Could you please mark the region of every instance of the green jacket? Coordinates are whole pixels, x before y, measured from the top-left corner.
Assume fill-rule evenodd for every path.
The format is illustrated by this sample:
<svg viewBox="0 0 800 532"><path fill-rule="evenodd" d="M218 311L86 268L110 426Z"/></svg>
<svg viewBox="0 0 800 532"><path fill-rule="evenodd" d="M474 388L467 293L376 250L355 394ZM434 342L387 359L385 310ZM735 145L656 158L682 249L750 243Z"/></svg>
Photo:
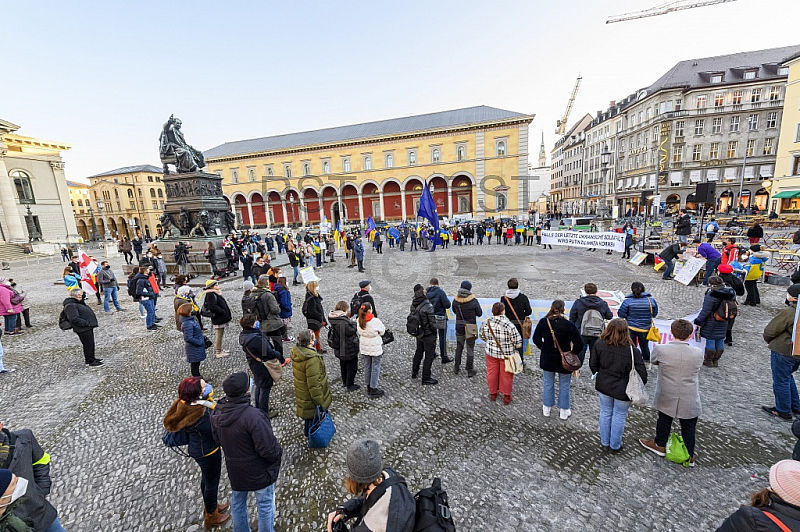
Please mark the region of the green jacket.
<svg viewBox="0 0 800 532"><path fill-rule="evenodd" d="M771 350L786 356L792 356L792 333L794 325L797 302L790 302L788 306L780 311L767 325L764 330L763 335L764 340L768 343Z"/></svg>
<svg viewBox="0 0 800 532"><path fill-rule="evenodd" d="M321 406L327 410L332 402L332 396L329 388L325 364L321 355L311 347L295 345L291 351L291 356L294 381L296 412L301 419L313 419L316 406Z"/></svg>

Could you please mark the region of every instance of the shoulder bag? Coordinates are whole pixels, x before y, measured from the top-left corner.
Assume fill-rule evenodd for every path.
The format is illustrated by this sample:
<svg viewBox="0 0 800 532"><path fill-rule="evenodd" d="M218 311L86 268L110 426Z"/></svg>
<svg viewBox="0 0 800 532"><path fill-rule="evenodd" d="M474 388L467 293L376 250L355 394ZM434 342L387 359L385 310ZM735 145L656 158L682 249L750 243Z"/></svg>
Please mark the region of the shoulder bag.
<svg viewBox="0 0 800 532"><path fill-rule="evenodd" d="M273 380L274 384L278 383L282 377L283 372L283 368L281 364L278 359L271 359L264 361L257 357L252 354L247 347L243 346L246 353L255 360L263 364L267 369L270 375Z"/></svg>
<svg viewBox="0 0 800 532"><path fill-rule="evenodd" d="M773 514L763 509L761 509L765 516L770 519L774 523L775 523L782 532L791 532L791 529L787 526L777 517Z"/></svg>
<svg viewBox="0 0 800 532"><path fill-rule="evenodd" d="M518 352L514 351L513 355L509 356L505 355L501 344L498 340L491 326L489 319L488 318L486 323L492 336L498 347L505 362L505 372L513 374L517 374L523 371L523 367L521 358Z"/></svg>
<svg viewBox="0 0 800 532"><path fill-rule="evenodd" d="M652 300L648 297L648 303L650 307L651 322L651 326L648 331L647 336L647 341L652 341L656 343L660 343L661 337L660 333L658 329L654 324L652 306Z"/></svg>
<svg viewBox="0 0 800 532"><path fill-rule="evenodd" d="M522 332L522 338L525 340L529 340L532 335L532 322L528 316L521 322L515 310L508 297L504 296L505 299L512 311L514 315L517 322L520 323Z"/></svg>
<svg viewBox="0 0 800 532"><path fill-rule="evenodd" d="M549 318L545 318L551 333L555 347L560 352L562 361L562 366L565 370L572 371L578 370L582 365L580 358L575 353L571 351L566 352L562 350L558 342Z"/></svg>
<svg viewBox="0 0 800 532"><path fill-rule="evenodd" d="M322 406L317 405L315 409L315 414L310 427L308 437L308 444L309 448L327 448L336 432L335 426L329 411L325 410Z"/></svg>
<svg viewBox="0 0 800 532"><path fill-rule="evenodd" d="M649 398L643 382L635 367L635 360L632 345L630 348L632 364L632 368L630 372L626 389L626 395L632 403L638 406L644 406L648 404Z"/></svg>
<svg viewBox="0 0 800 532"><path fill-rule="evenodd" d="M464 323L465 327L465 336L466 340L473 340L477 338L478 334L478 328L476 323L472 324L473 323L466 323L463 315L463 311L460 303L458 308L461 315L461 318Z"/></svg>

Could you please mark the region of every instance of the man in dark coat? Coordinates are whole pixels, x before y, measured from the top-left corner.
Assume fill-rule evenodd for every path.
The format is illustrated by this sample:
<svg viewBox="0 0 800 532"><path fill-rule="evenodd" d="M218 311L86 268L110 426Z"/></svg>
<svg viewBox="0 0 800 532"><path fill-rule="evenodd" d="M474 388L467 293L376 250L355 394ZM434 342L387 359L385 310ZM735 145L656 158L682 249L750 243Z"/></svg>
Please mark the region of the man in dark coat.
<svg viewBox="0 0 800 532"><path fill-rule="evenodd" d="M243 268L243 279L245 280L249 279L255 284L257 281L257 277L254 276L254 261L253 257L247 248L243 248L240 258Z"/></svg>
<svg viewBox="0 0 800 532"><path fill-rule="evenodd" d="M95 345L93 329L99 326L95 313L90 307L85 304L84 298L85 292L79 289L74 289L69 292L69 296L63 301L63 312L72 329L78 336L82 344L85 362L88 366L95 367L103 366L102 359L96 359L95 354Z"/></svg>
<svg viewBox="0 0 800 532"><path fill-rule="evenodd" d="M439 348L442 364L450 363L453 359L447 356L446 347L447 319L446 311L451 307L451 303L445 292L438 286L439 283L437 278L430 279L430 285L426 290L426 295L433 307L435 315L441 317L436 319L444 322L444 328L437 329L439 341Z"/></svg>
<svg viewBox="0 0 800 532"><path fill-rule="evenodd" d="M435 326L434 309L427 297L425 290L419 283L414 288L414 296L412 300L410 313L418 313L421 326L421 333L416 338L416 350L412 362L412 379L417 378L420 364L424 358L422 373L422 385L436 385L439 381L431 376L431 369L435 354L435 347L437 332Z"/></svg>
<svg viewBox="0 0 800 532"><path fill-rule="evenodd" d="M605 327L595 334L596 331L589 331L582 327L584 315L590 310L597 311L605 321L613 318L613 315L606 301L597 296L597 286L593 283L587 283L584 287L584 291L586 295L581 297L574 302L569 314L569 321L573 322L581 333L585 346L584 350L590 350L597 340Z"/></svg>
<svg viewBox="0 0 800 532"><path fill-rule="evenodd" d="M353 299L358 298L359 302L359 306L365 303L370 303L372 309L372 313L376 318L378 315L374 299L370 294L371 284L369 280L364 280L359 283L360 291L354 295ZM357 313L353 313L351 308L351 313L354 318Z"/></svg>
<svg viewBox="0 0 800 532"><path fill-rule="evenodd" d="M269 419L264 412L250 405L249 378L245 372L237 372L225 379L223 387L226 397L219 401L211 418L213 438L223 449L232 492L231 501L231 512L234 528L238 530L249 530L249 519L247 511L248 492L254 492L258 509L259 529L273 529L275 514L275 499L274 486L280 469L282 449L274 435Z"/></svg>
<svg viewBox="0 0 800 532"><path fill-rule="evenodd" d="M665 264L664 272L662 278L664 280L672 280L672 272L674 269L674 260L681 257L681 256L686 250L682 248L680 243L672 243L659 253L659 257Z"/></svg>
<svg viewBox="0 0 800 532"><path fill-rule="evenodd" d="M156 324L155 307L155 301L156 295L149 278L152 267L148 261L145 259L140 262L140 272L134 276L133 281L135 285L135 294L145 308L146 316L145 324L148 331L156 331L161 327Z"/></svg>
<svg viewBox="0 0 800 532"><path fill-rule="evenodd" d="M471 292L472 286L471 281L465 280L461 284L456 296L453 301L452 306L452 310L456 317L456 330L457 346L455 354L454 374L459 374L461 363L461 356L465 346L467 351L466 363L467 377L473 377L476 373L474 370L474 350L475 342L477 337L466 338L466 324L477 324L477 317L482 316L483 312L480 304Z"/></svg>
<svg viewBox="0 0 800 532"><path fill-rule="evenodd" d="M527 346L529 339L524 336L522 329L522 324L526 318L532 314L529 298L519 290L519 281L515 278L511 278L507 283L508 288L501 300L505 308L505 315L517 329L523 339L523 345L520 349L520 355L524 363L524 358L523 354Z"/></svg>
<svg viewBox="0 0 800 532"><path fill-rule="evenodd" d="M678 237L680 242L684 244L688 242L688 237L691 233L692 226L691 225L691 218L684 208L680 210L680 215L675 225L675 233Z"/></svg>

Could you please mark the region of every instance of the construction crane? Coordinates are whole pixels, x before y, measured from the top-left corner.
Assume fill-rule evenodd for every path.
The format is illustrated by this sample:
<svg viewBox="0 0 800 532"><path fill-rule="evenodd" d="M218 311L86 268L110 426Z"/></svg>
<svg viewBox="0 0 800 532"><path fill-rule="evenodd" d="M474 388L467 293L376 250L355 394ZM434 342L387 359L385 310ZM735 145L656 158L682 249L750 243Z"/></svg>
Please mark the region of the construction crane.
<svg viewBox="0 0 800 532"><path fill-rule="evenodd" d="M557 125L556 134L560 136L564 135L566 131L567 122L576 98L576 97L582 78L583 77L579 76L576 81L575 85L570 98L565 112L563 116L560 120L557 120Z"/></svg>
<svg viewBox="0 0 800 532"><path fill-rule="evenodd" d="M614 16L611 16L605 23L608 24L630 20L656 16L667 14L676 11L689 9L717 4L732 2L737 0L674 0L653 8L641 11Z"/></svg>

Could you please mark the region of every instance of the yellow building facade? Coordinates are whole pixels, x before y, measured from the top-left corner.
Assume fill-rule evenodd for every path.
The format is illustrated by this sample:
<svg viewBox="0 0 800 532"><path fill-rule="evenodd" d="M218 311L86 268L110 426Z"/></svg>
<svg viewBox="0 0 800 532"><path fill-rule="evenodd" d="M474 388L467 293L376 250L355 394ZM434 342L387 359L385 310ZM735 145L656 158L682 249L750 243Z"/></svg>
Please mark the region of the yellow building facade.
<svg viewBox="0 0 800 532"><path fill-rule="evenodd" d="M223 192L240 225L261 227L315 224L326 218L335 226L337 222L363 222L370 216L376 221L396 222L415 218L424 182L431 188L440 218L527 217L528 126L535 116L482 106L313 131L226 143L204 152L208 171L223 177Z"/></svg>
<svg viewBox="0 0 800 532"><path fill-rule="evenodd" d="M782 66L789 69L785 95L782 120L778 144L774 182L770 188L772 195L772 208L779 212L787 212L796 213L800 212L800 54L784 62Z"/></svg>
<svg viewBox="0 0 800 532"><path fill-rule="evenodd" d="M163 172L161 168L151 165L139 165L120 168L88 177L89 185L69 182L70 198L79 233L85 241L92 238L92 219L93 217L100 239L104 236L107 222L109 232L114 239L138 236L155 238L163 234L159 219L163 212L166 196L162 179Z"/></svg>

